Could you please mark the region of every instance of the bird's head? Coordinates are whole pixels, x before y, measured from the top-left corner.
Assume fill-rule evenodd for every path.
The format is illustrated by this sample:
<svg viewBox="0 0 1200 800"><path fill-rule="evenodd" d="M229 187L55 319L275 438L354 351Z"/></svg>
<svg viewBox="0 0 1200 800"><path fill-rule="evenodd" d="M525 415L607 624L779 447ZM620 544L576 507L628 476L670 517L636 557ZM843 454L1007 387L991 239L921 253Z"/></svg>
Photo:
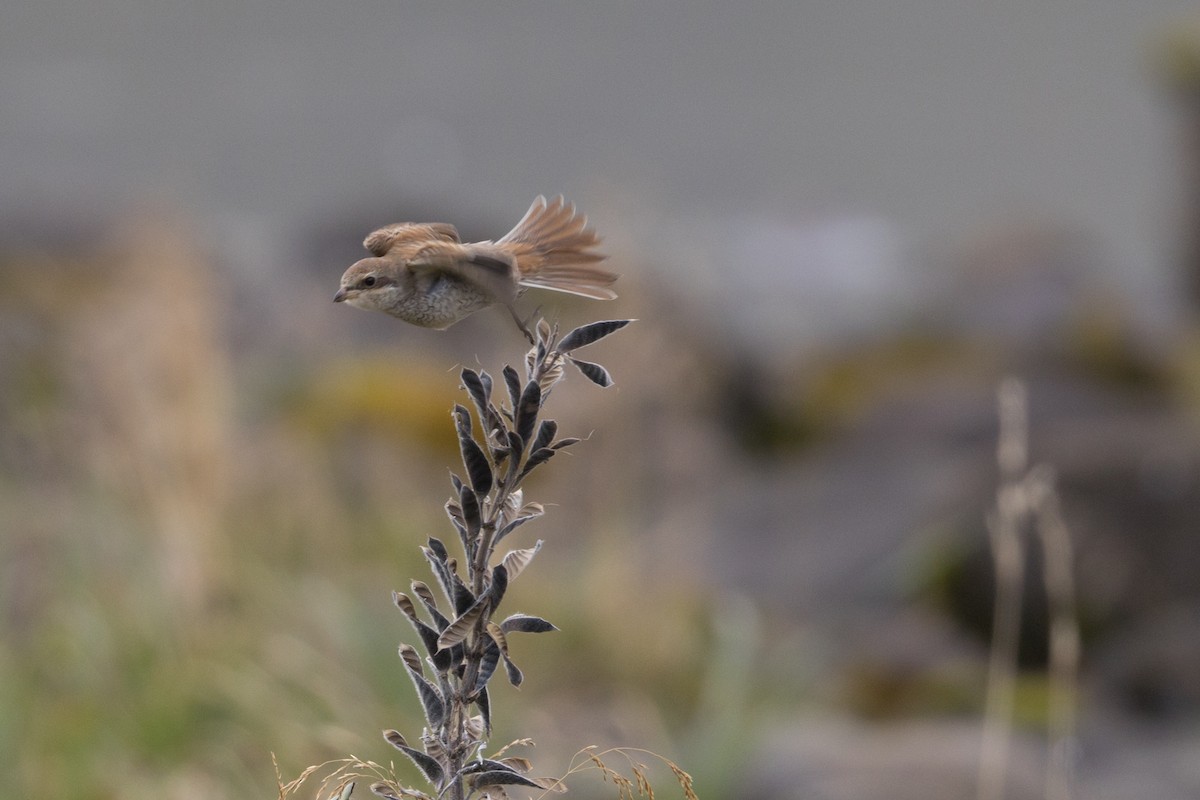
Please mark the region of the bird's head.
<svg viewBox="0 0 1200 800"><path fill-rule="evenodd" d="M349 305L368 310L385 310L398 289L394 271L389 269L386 261L381 258L368 258L359 261L349 267L342 276L339 289L334 297L334 302L345 302Z"/></svg>

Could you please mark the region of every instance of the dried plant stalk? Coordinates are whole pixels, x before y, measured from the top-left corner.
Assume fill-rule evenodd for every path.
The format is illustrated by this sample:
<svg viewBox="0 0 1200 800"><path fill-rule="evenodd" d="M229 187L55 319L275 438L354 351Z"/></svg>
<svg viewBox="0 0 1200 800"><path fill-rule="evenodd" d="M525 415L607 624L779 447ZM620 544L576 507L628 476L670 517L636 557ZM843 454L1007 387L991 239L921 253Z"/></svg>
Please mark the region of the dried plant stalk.
<svg viewBox="0 0 1200 800"><path fill-rule="evenodd" d="M393 602L414 628L425 655L409 644L400 645L399 656L420 700L426 722L418 740L411 741L397 730L383 731L385 741L409 758L433 788L432 793L402 785L394 776L357 759L344 763L322 784L321 793L333 786L337 800L349 800L354 777L373 778L370 791L381 798L423 800L501 800L512 786L551 792L563 788L559 779L529 777L530 763L523 758L485 755L492 727L489 685L501 666L510 684L520 686L525 677L510 656L509 640L514 634L552 632L556 626L539 617L519 613L500 620L498 611L508 586L533 560L543 543L498 554L498 545L518 528L544 514L542 505L524 500L522 485L527 476L580 439L559 436L557 423L540 415L569 362L591 381L605 388L613 383L609 372L600 365L576 359L573 353L625 327L630 320L612 320L581 326L559 338L557 328L541 321L524 362L524 377L509 365L501 372L503 387L497 388L488 372L463 369L459 377L473 409L456 404L451 417L458 435L464 475L451 474L453 493L444 508L457 535L456 554L442 541L431 536L422 548L442 597L421 581L412 582L409 593L393 591ZM293 791L309 772L281 789L281 797Z"/></svg>
<svg viewBox="0 0 1200 800"><path fill-rule="evenodd" d="M1017 664L1025 556L1021 528L1028 504L1024 483L1027 455L1028 419L1025 387L1014 378L1002 382L998 395L999 427L997 458L1001 478L994 509L987 520L996 584L978 785L978 800L1002 800L1010 745Z"/></svg>
<svg viewBox="0 0 1200 800"><path fill-rule="evenodd" d="M995 566L996 590L977 795L980 800L1003 800L1010 752L1026 555L1025 530L1032 527L1044 556L1043 574L1050 616L1050 687L1047 718L1048 750L1045 797L1049 800L1070 800L1073 781L1072 745L1074 735L1080 643L1073 574L1073 556L1069 531L1061 513L1052 470L1044 466L1028 468L1029 425L1025 385L1010 377L1001 384L998 397L1000 428L997 457L1001 477L995 508L988 518L989 541Z"/></svg>
<svg viewBox="0 0 1200 800"><path fill-rule="evenodd" d="M1054 474L1049 468L1040 468L1031 475L1035 529L1045 557L1044 576L1050 619L1049 643L1048 764L1045 797L1049 800L1068 800L1072 795L1074 768L1074 743L1081 643L1075 593L1073 546L1054 486Z"/></svg>

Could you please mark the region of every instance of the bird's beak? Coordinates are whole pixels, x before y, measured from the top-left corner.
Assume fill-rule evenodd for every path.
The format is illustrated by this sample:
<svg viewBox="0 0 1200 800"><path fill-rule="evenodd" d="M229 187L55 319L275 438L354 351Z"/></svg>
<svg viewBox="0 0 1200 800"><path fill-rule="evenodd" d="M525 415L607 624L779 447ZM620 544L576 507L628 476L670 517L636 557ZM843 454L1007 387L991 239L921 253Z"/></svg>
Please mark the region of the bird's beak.
<svg viewBox="0 0 1200 800"><path fill-rule="evenodd" d="M335 303L339 302L343 302L348 296L348 291L344 288L340 288L335 295L333 299Z"/></svg>

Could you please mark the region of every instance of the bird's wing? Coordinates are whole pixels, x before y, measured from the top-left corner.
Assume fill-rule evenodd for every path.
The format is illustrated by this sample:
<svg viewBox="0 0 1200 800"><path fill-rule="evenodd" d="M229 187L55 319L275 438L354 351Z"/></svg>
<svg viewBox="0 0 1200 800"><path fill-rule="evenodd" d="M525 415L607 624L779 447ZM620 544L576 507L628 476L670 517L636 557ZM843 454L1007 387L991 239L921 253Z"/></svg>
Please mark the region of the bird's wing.
<svg viewBox="0 0 1200 800"><path fill-rule="evenodd" d="M405 264L415 272L439 272L447 274L479 287L499 301L508 302L515 300L518 286L518 275L515 259L487 242L465 246L456 242L430 241L416 248L405 256Z"/></svg>
<svg viewBox="0 0 1200 800"><path fill-rule="evenodd" d="M364 247L375 256L382 257L396 246L402 244L410 244L429 240L456 243L460 242L458 231L453 225L446 223L396 223L376 230L367 236L363 243Z"/></svg>

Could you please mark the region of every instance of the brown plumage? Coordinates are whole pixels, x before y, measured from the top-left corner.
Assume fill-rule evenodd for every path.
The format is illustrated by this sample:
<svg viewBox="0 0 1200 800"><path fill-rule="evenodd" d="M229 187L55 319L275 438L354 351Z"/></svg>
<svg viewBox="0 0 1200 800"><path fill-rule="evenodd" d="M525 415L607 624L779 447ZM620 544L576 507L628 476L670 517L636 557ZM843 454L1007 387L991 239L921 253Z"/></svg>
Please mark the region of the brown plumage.
<svg viewBox="0 0 1200 800"><path fill-rule="evenodd" d="M496 303L506 306L525 330L512 305L527 287L541 288L602 300L616 298L611 286L618 276L594 265L606 257L594 250L600 240L582 215L560 195L550 201L540 195L514 229L495 242L462 243L455 227L445 223L397 223L370 233L363 244L374 256L355 263L344 273L335 301L370 310L378 310L420 326L443 329L479 309Z"/></svg>

